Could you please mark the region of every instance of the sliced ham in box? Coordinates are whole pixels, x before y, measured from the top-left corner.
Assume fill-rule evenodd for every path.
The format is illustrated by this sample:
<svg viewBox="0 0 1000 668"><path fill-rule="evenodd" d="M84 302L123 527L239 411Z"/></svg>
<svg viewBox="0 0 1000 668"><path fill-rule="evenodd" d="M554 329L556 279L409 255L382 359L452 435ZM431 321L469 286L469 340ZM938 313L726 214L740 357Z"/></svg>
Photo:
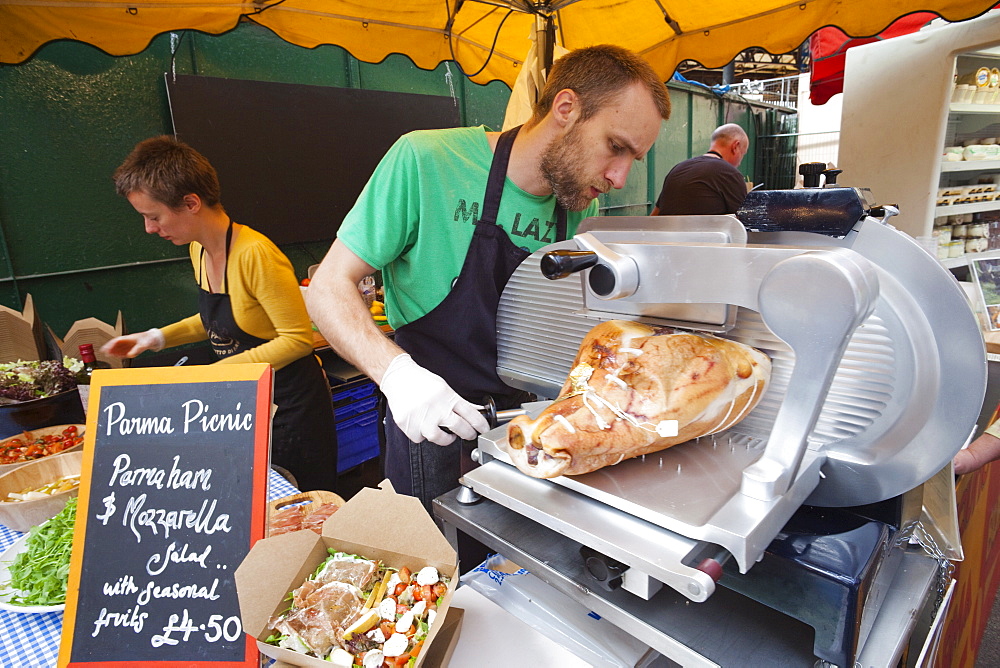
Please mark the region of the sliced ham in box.
<svg viewBox="0 0 1000 668"><path fill-rule="evenodd" d="M415 575L424 567L432 566L449 579L447 590L437 608L437 614L413 666L419 668L442 648L429 651L437 639L452 645L457 639L457 634L441 634L454 589L458 584L457 555L417 498L396 494L388 480L377 489L365 488L356 494L324 523L322 536L306 529L258 541L243 560L235 575L244 631L256 638L259 650L266 655L291 665L330 668L331 662L263 642L272 634L271 619L289 608L289 593L301 586L326 558L330 549L382 561L388 566L399 569L406 567Z"/></svg>

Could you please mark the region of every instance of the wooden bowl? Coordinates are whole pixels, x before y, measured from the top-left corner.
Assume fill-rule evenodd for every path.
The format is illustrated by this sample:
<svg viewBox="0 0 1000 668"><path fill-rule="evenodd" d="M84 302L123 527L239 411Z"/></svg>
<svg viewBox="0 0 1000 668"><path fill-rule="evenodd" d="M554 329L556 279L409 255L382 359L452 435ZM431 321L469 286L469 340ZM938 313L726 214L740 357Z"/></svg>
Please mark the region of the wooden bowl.
<svg viewBox="0 0 1000 668"><path fill-rule="evenodd" d="M341 508L345 502L343 498L332 492L320 490L302 492L271 501L268 506L268 535L272 535L272 528L269 520L279 511L290 506L300 506L303 520L307 518L321 506L327 503L331 503Z"/></svg>
<svg viewBox="0 0 1000 668"><path fill-rule="evenodd" d="M26 433L32 434L35 438L48 435L58 435L69 426L77 426L78 436L82 437L85 430L85 424L79 424L73 425L65 424L38 428ZM31 463L55 456L56 455L49 455L39 459L9 464L0 464L0 475L2 475ZM11 436L0 440L0 448L13 439L23 439L25 431L14 436ZM82 442L57 454L81 450L83 445Z"/></svg>
<svg viewBox="0 0 1000 668"><path fill-rule="evenodd" d="M32 461L0 476L0 499L7 499L9 493L18 493L43 486L67 475L80 474L82 465L83 453L79 451L55 454L38 460ZM78 494L79 487L38 500L4 503L0 503L0 523L15 531L25 532L53 517L60 512L70 498Z"/></svg>

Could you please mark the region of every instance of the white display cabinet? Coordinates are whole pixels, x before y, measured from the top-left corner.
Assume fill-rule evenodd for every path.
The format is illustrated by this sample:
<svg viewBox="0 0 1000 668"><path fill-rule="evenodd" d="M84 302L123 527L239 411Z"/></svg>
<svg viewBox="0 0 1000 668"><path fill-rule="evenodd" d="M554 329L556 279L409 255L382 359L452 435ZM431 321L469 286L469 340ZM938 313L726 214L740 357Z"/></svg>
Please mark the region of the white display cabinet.
<svg viewBox="0 0 1000 668"><path fill-rule="evenodd" d="M944 148L983 138L1000 138L1000 104L952 102L955 78L983 67L1000 67L1000 13L993 11L975 20L930 27L920 32L849 49L847 54L839 158L843 184L870 188L877 203L898 205L901 214L890 223L915 237L931 234L935 217L1000 210L1000 199L938 206L938 187L974 184L1000 174L1000 160L947 162L943 158ZM1000 257L1000 251L988 251L971 257ZM967 255L950 264L966 263Z"/></svg>

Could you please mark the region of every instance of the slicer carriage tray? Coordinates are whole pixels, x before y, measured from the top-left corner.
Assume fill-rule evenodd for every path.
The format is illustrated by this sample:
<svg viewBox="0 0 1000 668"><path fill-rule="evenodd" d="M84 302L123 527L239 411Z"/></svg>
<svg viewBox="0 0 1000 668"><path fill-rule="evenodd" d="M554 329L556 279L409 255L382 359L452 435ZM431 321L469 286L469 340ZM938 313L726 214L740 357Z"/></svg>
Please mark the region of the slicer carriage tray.
<svg viewBox="0 0 1000 668"><path fill-rule="evenodd" d="M624 461L584 475L559 477L539 482L565 488L688 539L720 545L734 555L742 573L747 571L790 517L815 488L825 455L808 448L797 477L786 494L770 502L753 499L739 492L743 471L763 454L766 440L745 435L733 428L725 432L700 438L657 452ZM529 477L514 468L507 453L506 426L501 426L481 436L478 443L481 452L504 463L510 475ZM474 471L464 477L476 492L510 508L512 503ZM577 495L567 495L566 502L573 503ZM520 499L530 507L532 499ZM532 517L544 523L545 517ZM498 461L490 466L502 466Z"/></svg>
<svg viewBox="0 0 1000 668"><path fill-rule="evenodd" d="M552 481L668 529L676 520L692 526L699 526L708 522L739 489L743 470L762 455L765 442L728 432L704 437L657 452L624 461L584 475L557 477ZM496 442L496 458L512 463L505 450L507 446L506 426Z"/></svg>

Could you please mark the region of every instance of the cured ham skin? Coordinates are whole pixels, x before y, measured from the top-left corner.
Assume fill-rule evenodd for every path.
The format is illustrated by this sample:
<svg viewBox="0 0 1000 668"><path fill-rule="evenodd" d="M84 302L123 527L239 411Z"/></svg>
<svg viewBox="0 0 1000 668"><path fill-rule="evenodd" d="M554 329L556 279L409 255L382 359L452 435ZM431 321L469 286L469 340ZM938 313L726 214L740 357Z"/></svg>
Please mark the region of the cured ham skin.
<svg viewBox="0 0 1000 668"><path fill-rule="evenodd" d="M527 475L542 478L588 473L623 460L658 451L689 440L728 429L748 414L762 397L770 377L770 358L755 348L716 337L618 320L598 324L585 337L559 397L534 420L522 415L508 423L508 451L515 465Z"/></svg>

